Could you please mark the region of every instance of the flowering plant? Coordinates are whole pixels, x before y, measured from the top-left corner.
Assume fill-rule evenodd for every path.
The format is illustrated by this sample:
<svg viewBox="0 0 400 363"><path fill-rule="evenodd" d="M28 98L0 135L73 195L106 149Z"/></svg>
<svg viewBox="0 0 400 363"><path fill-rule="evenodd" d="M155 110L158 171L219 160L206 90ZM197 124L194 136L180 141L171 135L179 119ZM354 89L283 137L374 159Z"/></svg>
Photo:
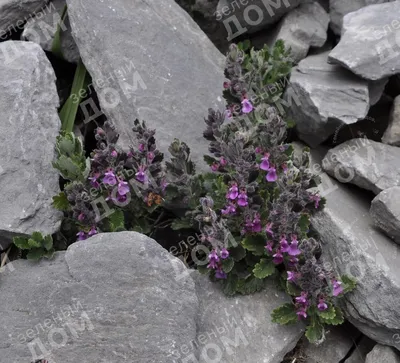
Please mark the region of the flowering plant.
<svg viewBox="0 0 400 363"><path fill-rule="evenodd" d="M344 276L340 277L325 269L321 257L321 247L310 227L310 215L323 208L325 202L314 189L320 180L309 172L310 157L308 149L296 154L292 146L286 143L288 125L273 105L268 102L266 90L270 84L286 76L290 70L290 61L282 43L278 43L271 51L266 47L258 52L252 50L247 55L241 46L232 45L228 54L225 72L227 80L224 84L224 96L227 102L226 112L210 110L206 120L207 128L204 135L210 142L209 150L213 156L205 156L213 173L207 177L207 195L200 199L200 205L191 214L202 233L202 242L211 252L198 257L199 271L210 275L211 280L219 281L227 295L253 293L262 289L267 278L274 278L292 298L292 302L273 311L273 322L287 324L302 320L308 323L306 335L310 341L317 342L324 338L324 324L338 325L344 321L343 315L336 303L338 298L354 287L354 281Z"/></svg>

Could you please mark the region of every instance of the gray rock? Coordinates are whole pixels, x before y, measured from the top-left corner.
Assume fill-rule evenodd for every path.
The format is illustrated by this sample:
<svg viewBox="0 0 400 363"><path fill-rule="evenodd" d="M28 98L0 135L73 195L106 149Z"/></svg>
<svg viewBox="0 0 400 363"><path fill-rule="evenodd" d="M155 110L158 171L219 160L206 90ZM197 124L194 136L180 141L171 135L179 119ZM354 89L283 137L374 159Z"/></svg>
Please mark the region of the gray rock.
<svg viewBox="0 0 400 363"><path fill-rule="evenodd" d="M383 191L374 198L371 204L371 210L370 208L371 217L375 225L379 228L384 232L397 243L400 244L400 202L400 187L393 187Z"/></svg>
<svg viewBox="0 0 400 363"><path fill-rule="evenodd" d="M386 130L382 138L383 143L395 146L400 146L400 96L397 96L394 101L394 102L390 116L388 128Z"/></svg>
<svg viewBox="0 0 400 363"><path fill-rule="evenodd" d="M59 101L55 84L55 75L53 69L44 52L37 44L29 42L7 41L0 44L0 191L0 229L1 247L5 248L15 234L30 234L35 231L40 231L46 234L52 234L58 230L62 214L51 208L52 197L60 192L58 173L52 166L56 138L60 129L60 121L57 111Z"/></svg>
<svg viewBox="0 0 400 363"><path fill-rule="evenodd" d="M311 46L312 47L320 47L324 45L327 39L327 31L329 23L329 16L320 4L315 2L303 4L286 14L279 24L274 38L274 42L278 39L284 40L286 46L291 48L291 54L294 62L297 63L306 57Z"/></svg>
<svg viewBox="0 0 400 363"><path fill-rule="evenodd" d="M235 1L237 0L220 0L216 12L217 19L224 23L227 31L227 37L229 41L244 33L253 33L257 31L270 26L278 22L282 16L294 9L300 4L308 2L308 0L254 0L250 2L245 0Z"/></svg>
<svg viewBox="0 0 400 363"><path fill-rule="evenodd" d="M343 66L362 78L370 80L378 80L396 74L400 72L400 52L396 39L400 25L398 18L398 14L400 11L400 2L396 1L382 4L371 5L354 12L347 14L344 18L342 34L341 40L329 55L329 61Z"/></svg>
<svg viewBox="0 0 400 363"><path fill-rule="evenodd" d="M293 349L303 334L303 324L289 326L280 326L271 322L270 317L272 310L289 301L287 296L278 290L271 284L265 291L254 295L229 298L225 296L218 285L209 281L208 277L201 275L196 271L192 275L195 280L200 308L197 323L199 347L199 363L206 363L210 361L236 363L249 362L280 363L285 355ZM215 339L211 338L200 340L202 336L208 337L213 332L217 332ZM217 327L221 332L225 328L223 333L218 333Z"/></svg>
<svg viewBox="0 0 400 363"><path fill-rule="evenodd" d="M182 345L188 345L195 339L198 304L193 280L187 275L177 275L176 271L185 268L182 262L171 255L153 240L134 231L96 235L85 242L73 244L66 252L56 253L56 259L35 264L25 261L13 262L14 270L2 273L2 291L0 303L9 308L4 316L0 336L2 361L13 363L31 362L33 358L29 346L39 355L42 351L49 362L61 362L104 363L109 362L174 363L178 358L177 353ZM40 350L38 342L44 347Z"/></svg>
<svg viewBox="0 0 400 363"><path fill-rule="evenodd" d="M61 22L61 18L65 5L66 7L66 0L54 0L48 7L35 17L29 20L25 26L22 35L25 39L32 41L41 45L42 48L47 51L51 51L53 46L54 38L57 29L57 25L60 24L61 32L60 31L61 49L64 59L72 63L77 63L80 58L79 52L75 42L72 36L68 15Z"/></svg>
<svg viewBox="0 0 400 363"><path fill-rule="evenodd" d="M172 0L163 0L156 3L136 0L122 0L117 2L90 0L67 0L72 31L84 63L93 78L102 109L108 119L115 123L121 135L121 145L137 143L131 130L135 118L146 120L149 126L157 130L156 137L161 148L164 152L175 137L187 142L193 151L193 159L201 164L203 155L207 152L208 144L202 135L205 128L203 120L209 107L222 107L222 93L224 58L184 10Z"/></svg>
<svg viewBox="0 0 400 363"><path fill-rule="evenodd" d="M350 351L353 346L355 341L362 334L349 324L347 322L345 325L337 327L328 328L326 335L326 339L322 344L318 345L309 343L306 338L303 339L302 354L306 359L306 363L337 363L342 361Z"/></svg>
<svg viewBox="0 0 400 363"><path fill-rule="evenodd" d="M364 336L356 345L354 350L350 356L350 357L346 359L344 363L365 363L365 360L368 353L372 350L376 343L367 337Z"/></svg>
<svg viewBox="0 0 400 363"><path fill-rule="evenodd" d="M374 348L367 356L365 363L400 363L400 358L398 354L392 348L385 346L379 345L379 344L374 347Z"/></svg>
<svg viewBox="0 0 400 363"><path fill-rule="evenodd" d="M49 0L26 0L22 1L18 0L0 0L0 39L4 39L4 38L8 32L15 31L18 29L22 29L25 22L27 20L36 13L40 11L43 7L45 7Z"/></svg>
<svg viewBox="0 0 400 363"><path fill-rule="evenodd" d="M400 170L398 166L400 158L400 148L380 143L372 140L357 138L345 142L330 150L327 154L323 162L324 170L329 174L341 182L354 184L361 188L369 190L376 194L386 189L400 185Z"/></svg>
<svg viewBox="0 0 400 363"><path fill-rule="evenodd" d="M342 125L355 123L366 117L369 107L369 90L368 83L336 65L327 64L328 51L320 54L310 56L300 62L298 66L293 69L290 80L290 85L287 89L285 96L288 105L287 110L289 117L295 121L297 130L301 139L312 146L316 146L324 141L333 134Z"/></svg>
<svg viewBox="0 0 400 363"><path fill-rule="evenodd" d="M355 290L345 296L342 300L344 311L349 321L368 337L382 344L393 346L400 350L400 341L393 338L400 333L400 312L396 303L400 298L400 247L379 231L374 228L369 214L370 198L360 191L337 182L321 171L321 156L322 152L312 151L313 157L311 171L319 173L323 181L319 188L321 195L327 199L327 203L324 209L312 217L312 225L320 235L326 268L340 275L345 274L357 279L357 286Z"/></svg>

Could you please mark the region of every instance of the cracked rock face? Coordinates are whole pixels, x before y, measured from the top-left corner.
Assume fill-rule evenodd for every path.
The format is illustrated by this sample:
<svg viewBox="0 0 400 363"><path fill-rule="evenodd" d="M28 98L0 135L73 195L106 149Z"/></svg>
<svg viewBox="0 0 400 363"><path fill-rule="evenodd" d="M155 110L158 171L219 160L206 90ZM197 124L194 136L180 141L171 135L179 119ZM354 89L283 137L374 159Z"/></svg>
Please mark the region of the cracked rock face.
<svg viewBox="0 0 400 363"><path fill-rule="evenodd" d="M124 145L137 143L131 129L135 118L146 120L149 126L157 130L156 137L161 150L165 152L172 141L177 138L187 143L193 149L193 159L203 165L203 155L208 151L208 144L202 135L205 128L204 119L207 115L208 108L223 108L221 95L223 82L224 57L190 17L174 0L165 0L156 2L133 0L121 0L117 2L109 0L67 0L72 31L84 63L92 77L97 91L102 109L109 120L115 123L121 136L120 142Z"/></svg>
<svg viewBox="0 0 400 363"><path fill-rule="evenodd" d="M392 348L385 346L379 345L379 344L374 347L374 349L367 355L365 363L400 363L400 356L398 352L395 352Z"/></svg>
<svg viewBox="0 0 400 363"><path fill-rule="evenodd" d="M8 244L14 234L30 234L35 231L40 231L45 234L51 234L56 232L60 226L62 214L51 208L52 197L60 192L59 185L59 176L57 172L52 166L52 162L55 155L55 144L60 128L60 121L57 111L59 101L55 84L55 75L51 65L42 49L36 44L29 42L7 41L0 44L0 123L0 198L0 235L3 244Z"/></svg>

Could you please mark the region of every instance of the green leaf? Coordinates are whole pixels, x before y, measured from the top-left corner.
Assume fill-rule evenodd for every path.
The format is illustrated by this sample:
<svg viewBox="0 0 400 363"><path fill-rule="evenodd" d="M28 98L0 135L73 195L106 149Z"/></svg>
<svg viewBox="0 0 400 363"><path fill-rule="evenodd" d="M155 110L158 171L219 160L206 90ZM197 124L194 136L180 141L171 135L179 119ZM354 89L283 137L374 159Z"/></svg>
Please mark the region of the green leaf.
<svg viewBox="0 0 400 363"><path fill-rule="evenodd" d="M275 264L273 262L266 259L261 259L259 263L256 264L253 270L254 276L259 279L263 279L267 277L272 275L276 270Z"/></svg>
<svg viewBox="0 0 400 363"><path fill-rule="evenodd" d="M33 239L34 238L29 238L28 240L28 244L30 249L40 248L41 246L41 242L39 242Z"/></svg>
<svg viewBox="0 0 400 363"><path fill-rule="evenodd" d="M43 240L43 246L47 251L51 251L53 247L53 240L51 235L47 235Z"/></svg>
<svg viewBox="0 0 400 363"><path fill-rule="evenodd" d="M37 242L40 243L43 241L43 237L41 233L39 232L33 232L31 237Z"/></svg>
<svg viewBox="0 0 400 363"><path fill-rule="evenodd" d="M356 288L357 284L357 281L354 279L346 275L342 275L340 279L341 280L343 289L345 294L352 291Z"/></svg>
<svg viewBox="0 0 400 363"><path fill-rule="evenodd" d="M20 249L25 250L30 248L27 237L14 237L13 240L14 245Z"/></svg>
<svg viewBox="0 0 400 363"><path fill-rule="evenodd" d="M61 193L55 196L53 196L53 202L52 204L55 209L62 211L67 211L70 207L70 205L66 195L64 192L61 192Z"/></svg>
<svg viewBox="0 0 400 363"><path fill-rule="evenodd" d="M238 247L234 247L230 249L229 248L230 257L233 258L234 261L237 262L241 261L246 255L246 250L240 245L236 246Z"/></svg>
<svg viewBox="0 0 400 363"><path fill-rule="evenodd" d="M125 222L124 213L123 211L119 209L115 209L115 210L108 218L108 219L110 226L111 232L114 232L125 228Z"/></svg>
<svg viewBox="0 0 400 363"><path fill-rule="evenodd" d="M318 316L325 322L328 320L332 320L336 317L336 313L335 308L333 305L329 304L330 305L328 309L324 311L317 311Z"/></svg>
<svg viewBox="0 0 400 363"><path fill-rule="evenodd" d="M44 252L42 257L49 259L53 258L53 257L55 253L55 252L54 248L51 248L51 249L45 252Z"/></svg>
<svg viewBox="0 0 400 363"><path fill-rule="evenodd" d="M302 233L307 233L307 232L309 229L310 224L310 220L309 215L305 214L302 214L299 220L298 225Z"/></svg>
<svg viewBox="0 0 400 363"><path fill-rule="evenodd" d="M266 244L265 237L261 235L247 235L242 241L242 246L247 250L253 252L254 255L256 255L260 256L265 254L265 246Z"/></svg>
<svg viewBox="0 0 400 363"><path fill-rule="evenodd" d="M323 338L324 334L324 329L322 325L318 320L319 319L314 319L311 325L307 326L305 335L309 341L309 342L314 343L318 342Z"/></svg>
<svg viewBox="0 0 400 363"><path fill-rule="evenodd" d="M231 272L233 268L235 263L233 259L232 258L229 258L222 260L222 268L225 273L227 273Z"/></svg>
<svg viewBox="0 0 400 363"><path fill-rule="evenodd" d="M277 323L281 325L287 325L296 323L298 320L296 313L295 306L291 303L287 303L278 308L274 310L273 311L271 315L272 317L272 322Z"/></svg>
<svg viewBox="0 0 400 363"><path fill-rule="evenodd" d="M223 292L228 296L233 296L235 293L236 295L238 284L238 277L234 274L229 274L227 278L224 282Z"/></svg>
<svg viewBox="0 0 400 363"><path fill-rule="evenodd" d="M244 279L240 279L238 283L237 290L240 294L246 295L253 294L260 291L264 288L264 280L259 279L253 276L249 276L248 278Z"/></svg>
<svg viewBox="0 0 400 363"><path fill-rule="evenodd" d="M206 275L210 273L210 269L206 267L208 266L206 264L204 265L197 265L197 269L201 274Z"/></svg>
<svg viewBox="0 0 400 363"><path fill-rule="evenodd" d="M79 105L82 99L82 94L81 90L86 89L85 80L87 75L87 71L81 59L78 64L73 82L70 96L62 108L59 115L62 123L62 130L68 132L72 132L74 125Z"/></svg>
<svg viewBox="0 0 400 363"><path fill-rule="evenodd" d="M214 158L208 155L204 155L203 157L204 161L208 164L206 165L210 165L210 166L216 162L217 162L217 159Z"/></svg>
<svg viewBox="0 0 400 363"><path fill-rule="evenodd" d="M46 251L42 248L33 248L28 252L27 257L28 260L32 260L36 261L38 260L46 254Z"/></svg>
<svg viewBox="0 0 400 363"><path fill-rule="evenodd" d="M290 282L291 281L286 281L286 290L289 295L294 296L300 296L301 292L301 289L296 286L295 284Z"/></svg>
<svg viewBox="0 0 400 363"><path fill-rule="evenodd" d="M344 316L342 311L339 307L335 307L335 318L328 321L327 320L327 324L332 325L340 325L344 323Z"/></svg>
<svg viewBox="0 0 400 363"><path fill-rule="evenodd" d="M173 230L188 229L192 228L192 225L189 219L176 219L172 222L171 227Z"/></svg>
<svg viewBox="0 0 400 363"><path fill-rule="evenodd" d="M61 15L61 19L60 22L57 27L56 33L55 33L51 51L53 54L62 59L64 59L62 51L61 42L61 34L62 30L61 26L63 23L66 17L67 13L67 6L66 4Z"/></svg>

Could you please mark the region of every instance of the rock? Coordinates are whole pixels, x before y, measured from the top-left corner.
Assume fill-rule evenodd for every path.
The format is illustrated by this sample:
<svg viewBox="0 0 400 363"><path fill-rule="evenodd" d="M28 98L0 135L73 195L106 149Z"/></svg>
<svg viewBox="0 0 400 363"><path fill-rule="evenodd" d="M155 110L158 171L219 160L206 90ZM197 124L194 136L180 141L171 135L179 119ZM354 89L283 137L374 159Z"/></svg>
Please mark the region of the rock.
<svg viewBox="0 0 400 363"><path fill-rule="evenodd" d="M68 15L66 15L65 19L61 21L62 14L66 5L66 0L54 0L48 7L35 17L29 20L25 26L22 35L25 39L32 41L41 45L42 48L47 51L52 51L52 48L55 34L57 29L57 25L60 24L61 31L60 35L61 45L61 49L64 59L72 63L78 63L80 57L78 49L72 35Z"/></svg>
<svg viewBox="0 0 400 363"><path fill-rule="evenodd" d="M395 353L393 349L389 347L380 345L379 344L374 347L374 348L367 356L365 363L400 363L400 359L399 355Z"/></svg>
<svg viewBox="0 0 400 363"><path fill-rule="evenodd" d="M378 194L382 191L389 188L400 185L400 169L398 168L400 157L400 148L395 147L366 139L357 138L345 142L330 150L327 154L323 162L324 169L327 173L343 183L349 183L354 184L361 188L372 191L373 193Z"/></svg>
<svg viewBox="0 0 400 363"><path fill-rule="evenodd" d="M196 287L200 308L197 323L197 330L199 345L199 363L205 363L213 361L218 362L240 363L247 362L281 363L285 355L293 349L304 332L302 324L288 326L280 326L271 322L270 317L272 310L289 301L288 297L271 284L265 291L253 295L228 298L224 294L218 284L213 283L205 276L201 275L196 271L192 275L196 283ZM200 338L204 336L209 336L211 332L217 331L215 339L204 339L203 344ZM218 331L225 327L224 333Z"/></svg>
<svg viewBox="0 0 400 363"><path fill-rule="evenodd" d="M226 28L228 40L230 41L234 39L238 36L245 33L253 33L270 26L278 22L282 16L294 9L302 3L308 2L308 0L253 0L250 5L249 2L245 0L235 1L237 0L220 0L216 12L217 19L224 23Z"/></svg>
<svg viewBox="0 0 400 363"><path fill-rule="evenodd" d="M337 363L343 361L353 346L354 342L361 334L354 327L347 323L343 326L327 328L330 330L326 334L326 340L321 345L317 345L309 343L306 338L303 337L302 354L305 358L307 363Z"/></svg>
<svg viewBox="0 0 400 363"><path fill-rule="evenodd" d="M323 150L312 150L313 162L310 170L320 175L323 181L319 188L321 195L328 199L325 208L312 217L312 226L319 233L326 268L336 274L341 275L345 274L357 280L357 286L355 290L347 295L341 300L345 314L349 321L368 337L382 344L393 346L400 350L400 341L393 338L400 333L400 312L396 303L400 298L400 247L380 232L374 228L369 213L370 202L368 197L360 190L338 183L321 170L321 155L325 155Z"/></svg>
<svg viewBox="0 0 400 363"><path fill-rule="evenodd" d="M382 4L371 5L346 15L344 20L341 40L328 56L330 62L339 64L361 77L368 80L378 80L396 74L400 72L400 54L399 47L396 42L399 26L398 14L400 11L400 2L396 1Z"/></svg>
<svg viewBox="0 0 400 363"><path fill-rule="evenodd" d="M356 345L353 352L352 353L349 358L344 361L344 363L365 363L365 360L367 355L373 348L376 343L367 337L363 336L361 339Z"/></svg>
<svg viewBox="0 0 400 363"><path fill-rule="evenodd" d="M176 362L178 350L195 339L196 331L195 321L198 305L194 284L189 275L177 275L175 271L185 268L182 262L171 255L153 240L136 232L121 232L97 235L83 242L75 243L65 252L58 252L55 259L35 264L21 260L13 263L15 270L2 273L2 293L0 299L1 305L10 307L4 317L0 334L2 362L32 362L30 348L51 362L65 362L100 363L113 362L169 363Z"/></svg>
<svg viewBox="0 0 400 363"><path fill-rule="evenodd" d="M22 1L18 0L1 0L0 5L0 39L4 40L7 33L16 31L23 28L25 21L45 7L49 0L26 0Z"/></svg>
<svg viewBox="0 0 400 363"><path fill-rule="evenodd" d="M193 159L203 166L203 155L208 151L208 144L203 137L205 126L203 119L208 113L208 108L223 108L222 93L224 58L184 10L172 0L165 0L155 3L133 0L122 0L117 2L90 0L67 0L72 31L84 63L93 78L95 88L98 94L101 107L107 118L115 123L121 136L121 145L136 144L135 137L131 131L135 118L147 121L149 126L157 130L156 137L161 150L165 152L175 137L187 142L193 151ZM86 120L95 119L96 115ZM90 108L89 104L83 107Z"/></svg>
<svg viewBox="0 0 400 363"><path fill-rule="evenodd" d="M52 167L52 162L55 155L55 142L60 130L60 121L57 111L59 101L55 84L55 75L51 65L42 49L36 44L30 42L9 41L0 43L0 191L0 237L2 241L0 250L5 248L9 245L11 238L17 234L30 234L35 231L40 231L46 234L56 233L60 226L62 215L51 207L52 197L60 192L58 172Z"/></svg>
<svg viewBox="0 0 400 363"><path fill-rule="evenodd" d="M278 39L283 39L286 46L291 48L291 54L294 62L297 63L306 57L311 46L312 47L320 47L324 45L327 39L327 31L329 23L329 16L320 4L316 2L302 4L301 5L284 16L284 17L277 28L276 34L274 36L274 42Z"/></svg>
<svg viewBox="0 0 400 363"><path fill-rule="evenodd" d="M310 56L300 62L298 66L293 69L290 79L290 84L284 96L289 107L287 107L288 116L295 121L298 134L301 139L313 147L321 143L331 136L340 125L352 124L366 117L369 107L369 91L368 82L362 80L336 65L327 64L328 51L320 54Z"/></svg>
<svg viewBox="0 0 400 363"><path fill-rule="evenodd" d="M400 146L400 96L397 96L394 101L389 121L389 124L382 138L383 143L395 146Z"/></svg>
<svg viewBox="0 0 400 363"><path fill-rule="evenodd" d="M375 226L379 228L388 236L393 239L396 243L400 244L400 207L399 203L400 197L400 187L393 187L383 191L375 197L371 204L370 214Z"/></svg>

